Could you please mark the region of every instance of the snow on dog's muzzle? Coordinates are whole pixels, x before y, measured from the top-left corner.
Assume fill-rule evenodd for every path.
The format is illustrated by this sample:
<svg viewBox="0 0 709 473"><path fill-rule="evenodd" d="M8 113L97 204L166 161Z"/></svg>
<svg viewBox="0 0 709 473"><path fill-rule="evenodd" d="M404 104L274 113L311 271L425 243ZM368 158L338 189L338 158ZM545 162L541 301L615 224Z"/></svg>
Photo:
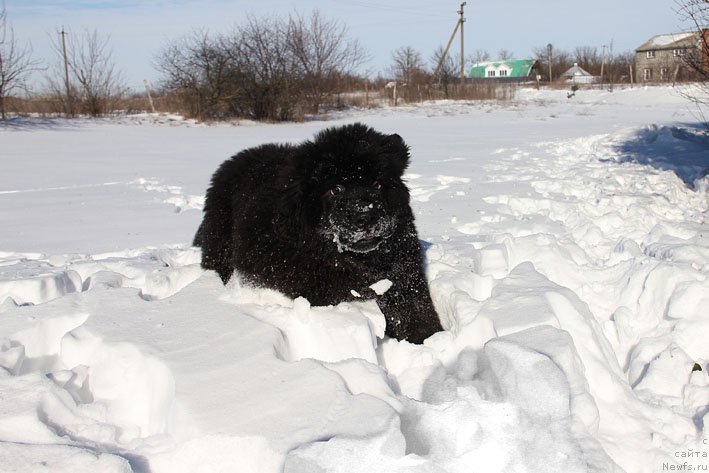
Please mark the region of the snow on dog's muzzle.
<svg viewBox="0 0 709 473"><path fill-rule="evenodd" d="M340 252L347 251L358 253L366 253L376 249L393 233L394 225L394 220L386 211L381 203L372 199L346 198L339 201L333 208L329 218L329 226L326 233L331 234Z"/></svg>

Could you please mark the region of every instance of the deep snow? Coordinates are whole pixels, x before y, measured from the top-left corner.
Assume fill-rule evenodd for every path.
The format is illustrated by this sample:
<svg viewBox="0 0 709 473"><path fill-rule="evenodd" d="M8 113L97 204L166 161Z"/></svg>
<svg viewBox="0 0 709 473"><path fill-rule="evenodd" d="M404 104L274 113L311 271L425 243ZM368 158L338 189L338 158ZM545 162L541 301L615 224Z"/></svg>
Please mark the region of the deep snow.
<svg viewBox="0 0 709 473"><path fill-rule="evenodd" d="M672 88L639 88L580 92L568 100L564 91L520 90L514 103L437 103L338 114L301 124L201 125L174 117L135 116L117 120L19 120L0 126L0 466L0 471L209 472L641 472L709 469L709 244L707 237L709 138L698 126L691 108ZM399 133L412 148L412 164L406 176L427 258L432 295L447 330L432 336L422 347L383 338L384 320L373 301L312 308L308 301L234 283L224 289L216 275L199 269L199 250L188 246L201 218L204 191L217 164L241 149L265 142L300 141L329 125L362 121L385 132Z"/></svg>

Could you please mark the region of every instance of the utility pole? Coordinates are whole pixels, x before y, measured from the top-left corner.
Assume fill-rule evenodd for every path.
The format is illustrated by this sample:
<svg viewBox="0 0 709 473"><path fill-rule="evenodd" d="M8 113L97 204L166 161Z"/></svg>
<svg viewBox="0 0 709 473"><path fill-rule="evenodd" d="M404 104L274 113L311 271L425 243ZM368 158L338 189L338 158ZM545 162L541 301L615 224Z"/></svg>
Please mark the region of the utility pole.
<svg viewBox="0 0 709 473"><path fill-rule="evenodd" d="M602 46L602 51L601 64L600 79L602 85L603 83L604 72L605 56L605 51L607 46L604 43Z"/></svg>
<svg viewBox="0 0 709 473"><path fill-rule="evenodd" d="M464 15L464 8L467 2L463 2L460 6L460 10L458 12L460 16L459 22L460 24L460 38L461 42L460 49L460 74L461 86L463 86L465 81L464 64L465 61L464 56L464 22L466 21Z"/></svg>
<svg viewBox="0 0 709 473"><path fill-rule="evenodd" d="M63 54L65 73L65 82L67 102L67 115L73 115L73 109L70 89L69 70L67 53L66 44L66 33L63 26L60 33L61 37Z"/></svg>
<svg viewBox="0 0 709 473"><path fill-rule="evenodd" d="M446 58L451 45L459 28L461 28L461 84L464 80L464 57L463 42L464 40L462 32L463 26L462 26L465 20L464 15L463 9L467 2L463 2L460 7L460 10L457 12L460 16L456 23L455 27L452 34L442 55L433 74L434 81L437 78L441 68Z"/></svg>
<svg viewBox="0 0 709 473"><path fill-rule="evenodd" d="M613 41L611 38L609 49L609 67L606 73L607 77L608 77L609 87L609 91L613 93L613 78L612 74L611 67L613 59Z"/></svg>
<svg viewBox="0 0 709 473"><path fill-rule="evenodd" d="M144 80L144 85L146 90L147 96L151 110L152 114L156 113L156 111L152 97L150 89L149 82L146 80Z"/></svg>
<svg viewBox="0 0 709 473"><path fill-rule="evenodd" d="M552 75L552 53L553 47L551 43L550 42L547 46L548 59L549 79L549 83L551 84L553 80Z"/></svg>

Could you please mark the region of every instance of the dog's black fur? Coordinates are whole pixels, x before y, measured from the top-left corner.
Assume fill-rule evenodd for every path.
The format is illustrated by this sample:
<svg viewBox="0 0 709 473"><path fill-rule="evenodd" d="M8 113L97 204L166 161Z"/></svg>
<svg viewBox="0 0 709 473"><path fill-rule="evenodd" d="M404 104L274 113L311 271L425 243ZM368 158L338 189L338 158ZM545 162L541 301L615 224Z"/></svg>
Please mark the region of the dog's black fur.
<svg viewBox="0 0 709 473"><path fill-rule="evenodd" d="M314 305L329 305L362 297L375 298L386 319L386 335L418 344L442 328L434 309L423 269L422 254L409 201L409 191L401 179L409 161L409 148L398 135L384 135L362 124L353 124L321 131L313 140L297 145L268 144L244 150L222 164L214 175L206 196L203 221L195 237L194 245L202 247L202 267L216 271L226 284L235 269L244 280L257 285L275 289L293 298L303 296ZM369 286L383 279L389 279L394 285L378 297Z"/></svg>

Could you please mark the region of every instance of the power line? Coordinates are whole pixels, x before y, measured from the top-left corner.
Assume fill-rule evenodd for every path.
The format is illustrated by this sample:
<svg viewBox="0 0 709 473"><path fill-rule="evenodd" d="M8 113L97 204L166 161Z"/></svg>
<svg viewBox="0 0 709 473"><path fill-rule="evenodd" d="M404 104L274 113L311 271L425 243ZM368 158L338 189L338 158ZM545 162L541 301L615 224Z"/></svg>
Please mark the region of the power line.
<svg viewBox="0 0 709 473"><path fill-rule="evenodd" d="M394 12L399 14L403 13L413 15L424 16L427 18L437 18L442 19L446 18L444 15L431 11L415 9L404 7L396 7L362 1L360 0L353 0L345 2L334 0L336 3L345 4L349 6L357 6L374 10Z"/></svg>
<svg viewBox="0 0 709 473"><path fill-rule="evenodd" d="M426 20L422 19L420 20L406 20L398 21L394 22L385 20L362 23L354 22L349 22L346 24L350 27L354 26L357 27L364 27L379 26L386 25L392 27L403 26L429 24L435 23L430 20ZM437 25L442 24L444 20L449 20L449 18L443 19L438 20L434 20Z"/></svg>

